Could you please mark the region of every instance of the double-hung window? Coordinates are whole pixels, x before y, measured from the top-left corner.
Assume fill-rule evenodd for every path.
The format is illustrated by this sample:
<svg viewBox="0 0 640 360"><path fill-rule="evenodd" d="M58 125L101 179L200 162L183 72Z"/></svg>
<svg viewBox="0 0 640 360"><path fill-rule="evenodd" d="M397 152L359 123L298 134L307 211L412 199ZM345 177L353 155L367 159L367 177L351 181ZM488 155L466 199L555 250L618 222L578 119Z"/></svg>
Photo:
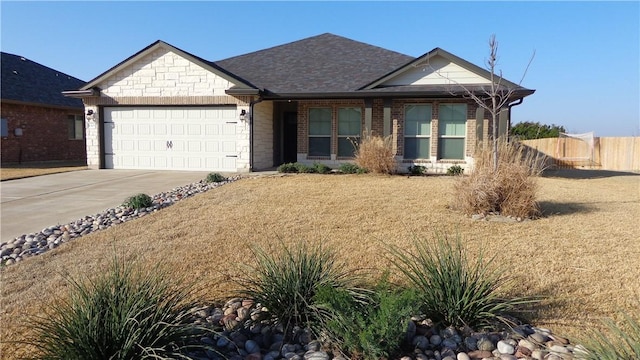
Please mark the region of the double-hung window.
<svg viewBox="0 0 640 360"><path fill-rule="evenodd" d="M8 137L8 124L7 119L3 118L1 119L0 120L0 136L5 138Z"/></svg>
<svg viewBox="0 0 640 360"><path fill-rule="evenodd" d="M438 150L438 159L450 159L452 160L464 159L467 112L467 104L440 104L438 115L439 127Z"/></svg>
<svg viewBox="0 0 640 360"><path fill-rule="evenodd" d="M68 115L68 138L71 140L82 140L84 137L84 115Z"/></svg>
<svg viewBox="0 0 640 360"><path fill-rule="evenodd" d="M332 108L311 108L309 111L309 134L308 143L309 147L308 152L308 156L329 157L331 154L331 143L332 121Z"/></svg>
<svg viewBox="0 0 640 360"><path fill-rule="evenodd" d="M404 131L404 159L429 159L430 155L431 122L432 112L432 108L430 104L414 104L412 105L406 105L404 111L405 118Z"/></svg>
<svg viewBox="0 0 640 360"><path fill-rule="evenodd" d="M360 108L339 108L337 116L338 116L338 142L337 157L354 157L356 148L360 141L361 133L362 113Z"/></svg>

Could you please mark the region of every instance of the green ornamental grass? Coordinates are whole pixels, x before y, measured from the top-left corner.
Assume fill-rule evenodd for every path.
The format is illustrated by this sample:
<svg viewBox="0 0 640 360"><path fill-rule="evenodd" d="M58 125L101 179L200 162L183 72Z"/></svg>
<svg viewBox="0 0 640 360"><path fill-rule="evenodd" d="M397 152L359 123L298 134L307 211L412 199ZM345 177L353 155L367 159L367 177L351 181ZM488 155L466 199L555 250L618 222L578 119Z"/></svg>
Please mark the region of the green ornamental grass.
<svg viewBox="0 0 640 360"><path fill-rule="evenodd" d="M414 250L405 250L390 246L390 251L393 256L393 263L408 280L410 285L418 291L422 311L434 322L444 326L454 326L460 328L467 326L476 329L493 328L501 323L508 324L512 315L516 314L521 306L540 301L533 297L502 298L499 292L507 285L508 279L501 270L492 267L494 257L486 260L481 252L476 256L475 260L471 260L463 246L460 238L452 239L445 235L438 235L435 242L418 239L414 241Z"/></svg>
<svg viewBox="0 0 640 360"><path fill-rule="evenodd" d="M197 305L192 299L191 287L184 285L175 285L166 272L157 268L148 269L116 259L109 270L93 279L81 281L69 279L70 291L68 299L59 299L57 303L45 317L35 319L33 323L37 336L31 344L39 349L36 359L63 359L78 360L101 359L121 360L130 359L188 359L187 352L204 347L197 344L203 335L211 335L208 329L194 325L190 315Z"/></svg>
<svg viewBox="0 0 640 360"><path fill-rule="evenodd" d="M633 360L640 359L640 322L627 314L624 314L624 321L622 325L618 325L609 319L603 320L604 325L609 329L609 335L597 330L590 330L586 333L590 335L583 341L584 351L576 351L576 358L587 360Z"/></svg>
<svg viewBox="0 0 640 360"><path fill-rule="evenodd" d="M256 265L247 272L248 276L237 280L242 287L240 296L247 297L267 308L272 323L282 325L287 337L291 335L291 330L296 326L309 329L316 334L320 332L326 315L314 300L315 296L322 287L343 289L357 297L360 290L354 286L357 276L353 272L349 272L337 263L335 253L320 246L313 246L300 243L292 248L283 247L281 251L271 254L258 247L252 249L256 259Z"/></svg>
<svg viewBox="0 0 640 360"><path fill-rule="evenodd" d="M125 200L124 205L131 208L135 209L139 209L146 208L152 206L153 202L152 198L148 195L144 193L140 193L130 197Z"/></svg>

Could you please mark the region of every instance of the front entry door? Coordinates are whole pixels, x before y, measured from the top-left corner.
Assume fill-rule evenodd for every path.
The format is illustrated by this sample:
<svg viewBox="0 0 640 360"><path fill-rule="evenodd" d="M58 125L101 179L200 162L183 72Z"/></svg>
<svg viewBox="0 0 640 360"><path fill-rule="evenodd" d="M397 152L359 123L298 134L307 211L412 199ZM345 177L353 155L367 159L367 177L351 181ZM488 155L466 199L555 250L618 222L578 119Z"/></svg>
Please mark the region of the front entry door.
<svg viewBox="0 0 640 360"><path fill-rule="evenodd" d="M283 163L293 163L297 161L297 112L285 112L283 115Z"/></svg>

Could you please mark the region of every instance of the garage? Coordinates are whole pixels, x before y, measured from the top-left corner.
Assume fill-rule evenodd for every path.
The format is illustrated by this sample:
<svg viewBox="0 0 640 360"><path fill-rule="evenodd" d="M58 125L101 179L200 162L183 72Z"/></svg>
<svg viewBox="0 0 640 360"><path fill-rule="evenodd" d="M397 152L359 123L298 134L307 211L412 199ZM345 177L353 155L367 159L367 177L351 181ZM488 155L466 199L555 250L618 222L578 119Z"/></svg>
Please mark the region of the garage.
<svg viewBox="0 0 640 360"><path fill-rule="evenodd" d="M201 171L237 171L237 110L235 106L190 107L105 107L103 116L104 120L104 167L110 169L186 170Z"/></svg>

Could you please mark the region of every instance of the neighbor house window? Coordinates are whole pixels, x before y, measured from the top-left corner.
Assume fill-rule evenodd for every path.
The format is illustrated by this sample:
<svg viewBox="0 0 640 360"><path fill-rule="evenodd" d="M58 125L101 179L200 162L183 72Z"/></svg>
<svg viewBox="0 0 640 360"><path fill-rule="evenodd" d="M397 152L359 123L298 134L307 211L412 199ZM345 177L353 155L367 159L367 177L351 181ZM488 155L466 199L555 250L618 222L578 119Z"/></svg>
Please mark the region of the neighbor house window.
<svg viewBox="0 0 640 360"><path fill-rule="evenodd" d="M84 138L84 115L68 115L68 136L70 140L80 140Z"/></svg>
<svg viewBox="0 0 640 360"><path fill-rule="evenodd" d="M7 119L3 118L1 119L0 120L0 136L3 137L8 137L8 126Z"/></svg>
<svg viewBox="0 0 640 360"><path fill-rule="evenodd" d="M331 108L311 108L309 111L309 144L308 155L312 156L329 157L331 153L332 112Z"/></svg>
<svg viewBox="0 0 640 360"><path fill-rule="evenodd" d="M440 104L439 109L438 154L438 159L464 159L465 140L467 115L467 104Z"/></svg>
<svg viewBox="0 0 640 360"><path fill-rule="evenodd" d="M415 105L406 105L404 113L405 122L404 127L404 159L428 159L430 155L431 119L432 115L432 107L428 104L417 104Z"/></svg>
<svg viewBox="0 0 640 360"><path fill-rule="evenodd" d="M360 141L361 134L362 112L361 108L338 108L338 146L337 157L354 157L356 148Z"/></svg>

